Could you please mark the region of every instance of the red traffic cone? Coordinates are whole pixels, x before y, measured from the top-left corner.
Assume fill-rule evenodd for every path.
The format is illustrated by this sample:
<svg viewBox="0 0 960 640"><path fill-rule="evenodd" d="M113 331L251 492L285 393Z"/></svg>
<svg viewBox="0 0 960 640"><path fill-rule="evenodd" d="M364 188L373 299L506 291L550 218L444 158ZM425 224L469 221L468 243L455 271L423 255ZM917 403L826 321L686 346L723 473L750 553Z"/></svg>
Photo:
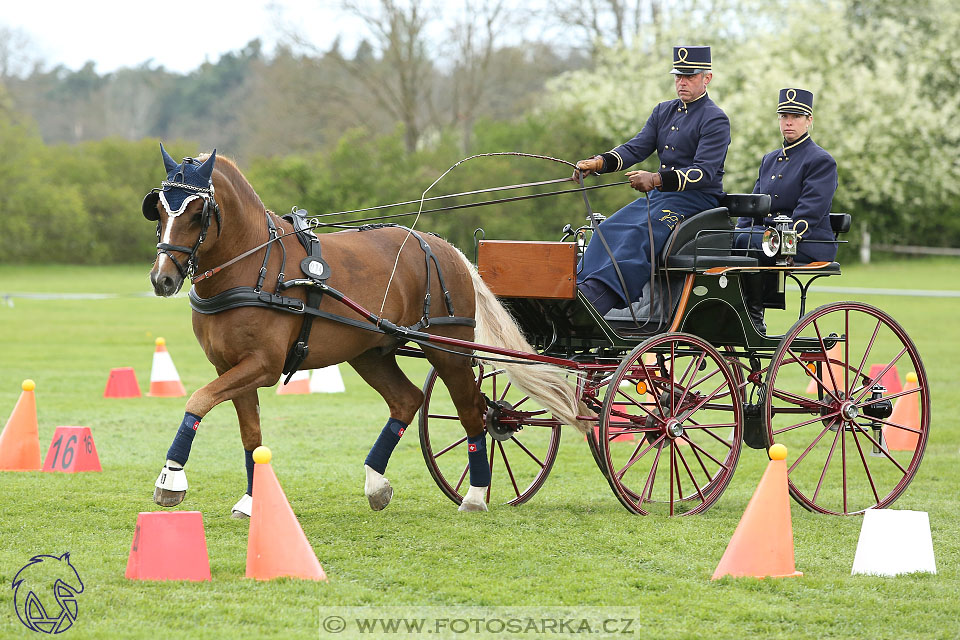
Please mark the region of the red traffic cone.
<svg viewBox="0 0 960 640"><path fill-rule="evenodd" d="M769 449L771 460L732 537L711 579L715 580L727 575L735 577L792 577L803 575L795 569L794 549L787 480L786 456L787 448L779 443Z"/></svg>
<svg viewBox="0 0 960 640"><path fill-rule="evenodd" d="M27 379L22 382L22 392L0 436L0 471L36 471L41 469L40 449L36 408L34 392L35 384L33 380Z"/></svg>
<svg viewBox="0 0 960 640"><path fill-rule="evenodd" d="M310 375L308 370L300 370L295 372L288 383L281 383L277 388L277 394L281 395L292 394L310 394Z"/></svg>
<svg viewBox="0 0 960 640"><path fill-rule="evenodd" d="M870 369L868 376L883 386L888 393L898 393L903 389L897 370L896 365L891 366L882 379L878 380L876 378L879 374L886 366L886 364L873 364Z"/></svg>
<svg viewBox="0 0 960 640"><path fill-rule="evenodd" d="M187 394L170 355L165 346L165 338L159 337L155 341L156 347L152 364L149 397L181 397Z"/></svg>
<svg viewBox="0 0 960 640"><path fill-rule="evenodd" d="M141 397L141 393L133 367L112 368L103 395L104 398L136 398Z"/></svg>
<svg viewBox="0 0 960 640"><path fill-rule="evenodd" d="M916 430L918 432L910 431L885 424L883 428L883 434L888 450L901 451L915 451L919 441L920 418L919 391L915 391L897 398L894 404L892 413L887 422ZM918 379L916 373L911 372L906 375L906 383L902 391L918 390Z"/></svg>
<svg viewBox="0 0 960 640"><path fill-rule="evenodd" d="M176 580L205 581L211 579L205 536L201 513L196 511L139 512L126 570L125 577L134 580Z"/></svg>
<svg viewBox="0 0 960 640"><path fill-rule="evenodd" d="M270 464L271 452L267 447L261 446L254 450L253 456L255 464L252 511L249 524L246 577L264 580L285 576L315 580L327 580L326 575L287 500Z"/></svg>
<svg viewBox="0 0 960 640"><path fill-rule="evenodd" d="M102 470L90 428L85 426L57 426L51 444L43 464L43 471L48 472L58 471L70 473L92 471L98 472Z"/></svg>

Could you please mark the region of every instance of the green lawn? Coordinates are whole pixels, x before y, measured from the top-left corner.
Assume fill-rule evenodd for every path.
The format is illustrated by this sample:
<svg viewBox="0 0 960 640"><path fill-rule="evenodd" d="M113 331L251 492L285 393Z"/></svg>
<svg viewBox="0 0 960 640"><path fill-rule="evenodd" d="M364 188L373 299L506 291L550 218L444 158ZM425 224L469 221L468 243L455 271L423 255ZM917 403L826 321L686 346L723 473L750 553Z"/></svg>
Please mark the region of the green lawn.
<svg viewBox="0 0 960 640"><path fill-rule="evenodd" d="M69 553L86 587L79 599L79 618L66 637L317 637L319 614L358 605L528 607L612 607L634 619L635 637L690 638L952 638L960 635L960 528L958 490L960 342L955 299L815 293L808 309L835 299L859 299L886 310L905 327L922 354L931 386L933 415L930 441L918 475L894 508L929 511L939 574L882 578L849 576L862 519L820 516L792 506L798 580L709 580L767 463L765 453L744 448L734 479L718 503L703 515L672 520L629 515L612 495L581 437L566 430L556 466L544 488L528 503L517 508L494 504L488 514L462 514L441 494L425 468L415 432L405 435L387 471L396 491L394 502L384 512L370 512L362 491L364 457L387 417L385 405L348 366L341 366L347 394L278 397L272 388L261 391L264 440L273 450L273 469L330 579L327 584L285 579L264 583L244 579L247 523L229 518L229 509L245 488L242 451L232 405L217 406L204 420L188 466L190 489L181 509L202 511L213 579L206 583L159 583L126 581L124 572L138 512L157 510L151 499L154 482L183 411L184 399L104 400L102 393L111 367L134 366L142 389L147 390L155 337L163 336L189 394L215 375L192 335L188 300L148 297L147 264L128 267L0 266L0 417L4 422L18 399L23 378L35 379L42 454L46 452L56 425L84 425L92 428L104 472L79 475L0 472L0 583L8 584L32 555ZM834 286L957 290L958 262L940 259L850 266L842 277L820 282ZM27 637L14 612L12 589L0 589L0 637ZM11 292L118 293L124 297L87 300L2 298ZM418 385L427 372L424 362L410 359L404 367ZM773 328L791 325L795 311L768 317Z"/></svg>

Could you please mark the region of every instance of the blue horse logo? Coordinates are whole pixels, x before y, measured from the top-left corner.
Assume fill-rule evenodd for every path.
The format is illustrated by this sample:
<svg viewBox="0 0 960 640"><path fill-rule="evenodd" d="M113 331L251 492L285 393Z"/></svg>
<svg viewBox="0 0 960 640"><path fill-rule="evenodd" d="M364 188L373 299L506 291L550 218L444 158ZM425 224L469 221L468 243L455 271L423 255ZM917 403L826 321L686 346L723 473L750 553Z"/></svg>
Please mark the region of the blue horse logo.
<svg viewBox="0 0 960 640"><path fill-rule="evenodd" d="M70 628L77 617L78 609L76 596L83 592L84 586L76 570L70 562L69 551L60 556L38 555L31 558L29 563L20 569L14 578L11 588L15 590L14 599L15 609L20 620L25 626L33 631L49 634L58 634Z"/></svg>

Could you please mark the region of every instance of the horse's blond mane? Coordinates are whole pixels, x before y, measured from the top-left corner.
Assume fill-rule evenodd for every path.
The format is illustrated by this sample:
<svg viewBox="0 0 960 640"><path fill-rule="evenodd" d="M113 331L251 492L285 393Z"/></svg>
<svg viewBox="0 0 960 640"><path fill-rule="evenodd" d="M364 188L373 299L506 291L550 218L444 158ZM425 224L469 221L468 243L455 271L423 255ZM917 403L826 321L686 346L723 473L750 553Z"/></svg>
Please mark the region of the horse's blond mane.
<svg viewBox="0 0 960 640"><path fill-rule="evenodd" d="M220 171L228 177L234 186L243 204L259 205L260 208L265 208L261 199L252 186L237 166L234 160L226 156L217 154L215 169ZM208 153L199 154L197 160L204 161L211 155Z"/></svg>

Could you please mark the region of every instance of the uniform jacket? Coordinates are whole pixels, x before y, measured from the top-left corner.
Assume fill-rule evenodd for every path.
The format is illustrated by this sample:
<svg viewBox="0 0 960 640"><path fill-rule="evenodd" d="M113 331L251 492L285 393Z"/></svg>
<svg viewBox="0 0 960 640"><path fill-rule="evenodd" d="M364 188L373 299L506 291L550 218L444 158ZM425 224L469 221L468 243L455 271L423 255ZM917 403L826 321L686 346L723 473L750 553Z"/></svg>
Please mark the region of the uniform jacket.
<svg viewBox="0 0 960 640"><path fill-rule="evenodd" d="M798 251L813 260L833 261L838 247L832 242L836 240L830 224L829 214L832 202L838 183L836 162L830 154L813 142L808 133L795 142L765 155L762 160L757 181L753 193L767 193L771 195L771 217L781 214L789 215L794 221L805 220L808 226L804 232L802 223L796 230L803 231ZM751 227L751 218L740 218L737 227ZM806 243L807 240L832 241L829 243Z"/></svg>
<svg viewBox="0 0 960 640"><path fill-rule="evenodd" d="M641 131L631 140L604 154L604 173L623 170L657 152L659 158L662 186L658 189L663 192L694 190L719 198L723 196L722 185L723 167L730 140L730 126L728 116L705 94L688 104L678 98L661 103L656 106Z"/></svg>

